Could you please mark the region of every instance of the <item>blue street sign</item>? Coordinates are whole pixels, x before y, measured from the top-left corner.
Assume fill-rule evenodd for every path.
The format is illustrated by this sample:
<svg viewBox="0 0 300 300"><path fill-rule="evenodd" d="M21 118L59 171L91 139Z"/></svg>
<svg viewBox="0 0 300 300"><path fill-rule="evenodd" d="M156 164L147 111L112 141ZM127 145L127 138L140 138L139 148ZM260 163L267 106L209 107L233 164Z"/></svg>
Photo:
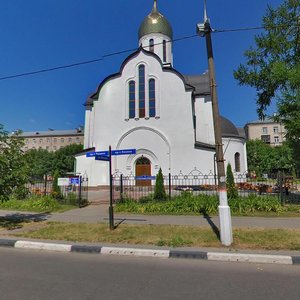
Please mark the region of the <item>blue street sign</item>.
<svg viewBox="0 0 300 300"><path fill-rule="evenodd" d="M70 184L73 185L79 185L79 178L77 177L72 177L68 180L70 180Z"/></svg>
<svg viewBox="0 0 300 300"><path fill-rule="evenodd" d="M125 155L136 154L136 149L124 149L120 150L112 150L112 156ZM97 151L95 152L90 152L86 153L86 157L94 157L98 155L101 156L109 156L109 151Z"/></svg>
<svg viewBox="0 0 300 300"><path fill-rule="evenodd" d="M95 160L104 161L109 161L110 157L109 159L109 156L100 155L96 154L95 156Z"/></svg>
<svg viewBox="0 0 300 300"><path fill-rule="evenodd" d="M138 180L154 180L157 178L155 176L151 176L144 175L140 176L136 176L135 179Z"/></svg>
<svg viewBox="0 0 300 300"><path fill-rule="evenodd" d="M112 150L112 155L114 156L123 155L136 154L136 149L124 149L122 150Z"/></svg>
<svg viewBox="0 0 300 300"><path fill-rule="evenodd" d="M109 151L98 151L94 152L90 152L86 153L86 157L95 157L97 155L103 156L107 156L109 155Z"/></svg>

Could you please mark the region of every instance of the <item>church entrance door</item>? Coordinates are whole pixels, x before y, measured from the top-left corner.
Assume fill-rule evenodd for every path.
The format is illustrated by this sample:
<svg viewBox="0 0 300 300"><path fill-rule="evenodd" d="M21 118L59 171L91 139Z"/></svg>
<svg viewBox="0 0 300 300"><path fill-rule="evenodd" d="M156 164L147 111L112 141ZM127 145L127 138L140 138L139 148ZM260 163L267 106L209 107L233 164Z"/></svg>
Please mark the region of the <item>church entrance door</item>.
<svg viewBox="0 0 300 300"><path fill-rule="evenodd" d="M140 157L136 162L136 168L135 172L136 176L151 176L151 164L150 160L144 157ZM136 180L136 185L139 186L151 186L151 180Z"/></svg>

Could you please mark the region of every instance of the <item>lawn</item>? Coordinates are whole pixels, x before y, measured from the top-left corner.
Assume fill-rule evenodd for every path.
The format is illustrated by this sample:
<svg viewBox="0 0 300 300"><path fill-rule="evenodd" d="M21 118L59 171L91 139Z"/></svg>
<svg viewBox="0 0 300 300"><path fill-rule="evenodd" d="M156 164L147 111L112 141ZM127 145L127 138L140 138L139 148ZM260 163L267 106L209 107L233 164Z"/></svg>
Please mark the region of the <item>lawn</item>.
<svg viewBox="0 0 300 300"><path fill-rule="evenodd" d="M223 247L220 242L216 233L209 227L162 225L132 225L122 224L113 231L109 230L107 224L91 224L81 223L77 224L71 223L49 222L43 222L27 231L14 234L14 236L29 238L40 239L60 240L76 242L83 242L131 244L135 245L139 244L146 245L174 247ZM246 229L238 228L233 230L234 242L231 248L236 249L252 249L275 250L300 250L300 230L284 229Z"/></svg>

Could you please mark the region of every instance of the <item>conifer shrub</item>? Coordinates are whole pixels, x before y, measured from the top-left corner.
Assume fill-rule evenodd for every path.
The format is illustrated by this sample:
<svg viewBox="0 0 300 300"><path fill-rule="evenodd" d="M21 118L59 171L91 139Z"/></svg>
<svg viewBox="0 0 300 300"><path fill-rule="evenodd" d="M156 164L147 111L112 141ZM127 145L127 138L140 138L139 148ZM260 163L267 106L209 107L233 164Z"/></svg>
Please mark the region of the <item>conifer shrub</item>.
<svg viewBox="0 0 300 300"><path fill-rule="evenodd" d="M228 199L234 199L238 198L238 192L235 186L234 178L230 162L227 166L226 175L226 181L227 195Z"/></svg>
<svg viewBox="0 0 300 300"><path fill-rule="evenodd" d="M154 193L154 197L153 195L154 200L159 201L164 201L168 198L167 197L164 186L164 181L162 171L160 167L158 174L156 176L155 188Z"/></svg>

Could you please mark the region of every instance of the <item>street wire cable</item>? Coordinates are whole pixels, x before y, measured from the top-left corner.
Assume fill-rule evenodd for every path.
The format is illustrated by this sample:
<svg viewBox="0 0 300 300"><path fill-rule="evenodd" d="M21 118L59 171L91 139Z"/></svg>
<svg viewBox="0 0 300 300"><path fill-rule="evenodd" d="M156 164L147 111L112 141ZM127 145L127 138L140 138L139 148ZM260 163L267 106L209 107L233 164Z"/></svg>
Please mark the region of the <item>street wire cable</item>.
<svg viewBox="0 0 300 300"><path fill-rule="evenodd" d="M132 52L137 50L137 48L131 48L133 49L128 49L120 51L114 52L107 54L101 56L103 57L95 59L83 61L75 63L58 66L55 67L42 69L34 71L21 73L0 77L0 81L11 79L28 76L49 72L70 68L76 67L80 66L94 63L102 61L107 58L118 55L127 53ZM211 33L222 33L235 32L244 31L259 30L277 28L291 26L290 24L288 25L267 26L250 27L231 29L213 29ZM198 34L194 34L192 35L186 36L174 39L169 42L176 42L193 38L198 37ZM158 43L154 45L159 45L163 43Z"/></svg>

